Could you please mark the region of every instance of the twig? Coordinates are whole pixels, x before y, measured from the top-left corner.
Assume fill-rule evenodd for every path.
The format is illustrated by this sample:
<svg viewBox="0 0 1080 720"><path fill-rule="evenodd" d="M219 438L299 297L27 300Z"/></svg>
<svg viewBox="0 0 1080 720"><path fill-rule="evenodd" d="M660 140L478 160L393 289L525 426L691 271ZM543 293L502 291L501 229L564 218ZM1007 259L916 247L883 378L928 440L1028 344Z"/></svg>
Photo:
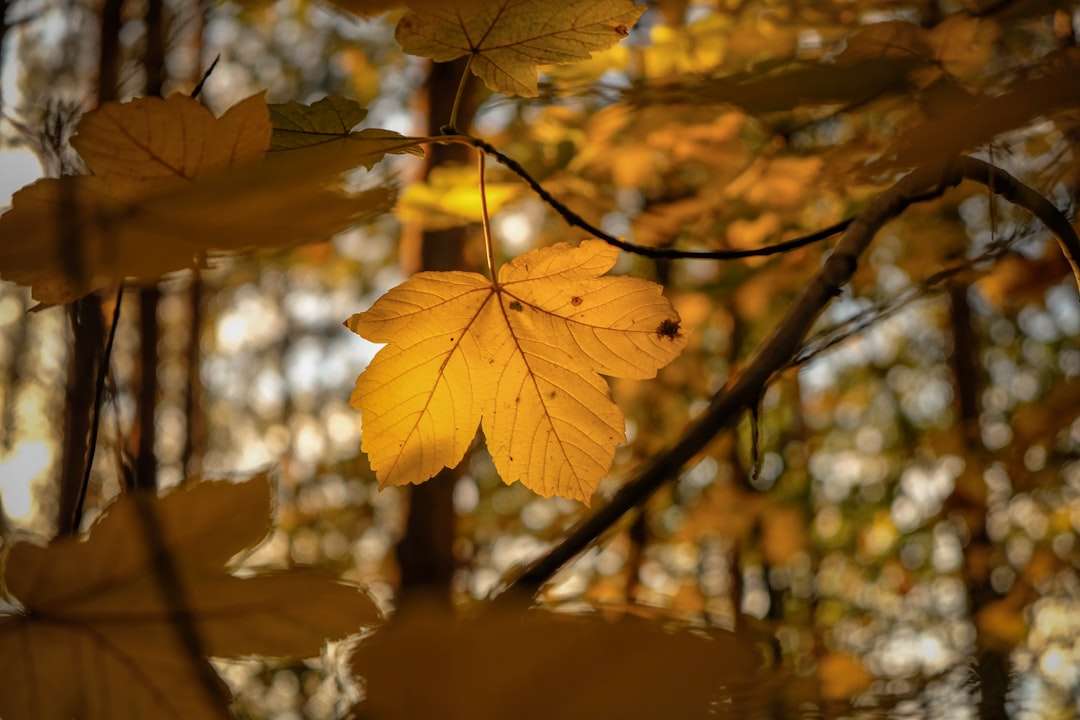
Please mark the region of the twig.
<svg viewBox="0 0 1080 720"><path fill-rule="evenodd" d="M433 142L459 142L471 145L482 150L496 159L526 182L533 191L571 226L577 227L602 240L626 252L655 259L670 259L731 260L770 256L780 254L823 241L846 230L854 219L848 218L809 234L774 244L752 249L724 249L701 251L682 250L671 248L642 246L634 244L612 235L591 224L552 195L519 163L482 139L461 133L451 126L442 127L443 137L422 138L417 140ZM912 199L912 202L919 202L940 196L941 188Z"/></svg>
<svg viewBox="0 0 1080 720"><path fill-rule="evenodd" d="M77 534L80 529L85 501L89 485L99 430L103 396L110 364L110 360L119 322L123 293L122 284L117 292L111 325L99 365L95 385L95 393L91 421L86 463L78 497L72 516L71 532Z"/></svg>
<svg viewBox="0 0 1080 720"><path fill-rule="evenodd" d="M216 67L221 58L219 53L204 73L202 77L191 93L191 99L197 99L201 93L205 84Z"/></svg>
<svg viewBox="0 0 1080 720"><path fill-rule="evenodd" d="M562 542L532 564L493 601L493 605L519 604L522 593L535 594L557 571L673 477L719 433L732 427L746 409L756 402L773 376L791 362L818 316L854 274L858 260L881 227L901 213L929 190L939 193L967 178L984 183L993 191L1025 207L1058 233L1064 246L1080 248L1080 239L1063 214L1044 198L1012 176L973 158L961 156L943 168L919 168L876 197L850 224L842 238L770 336L742 372L715 395L705 412L689 425L680 440L656 456L613 496L612 500L574 528Z"/></svg>
<svg viewBox="0 0 1080 720"><path fill-rule="evenodd" d="M822 330L805 342L798 354L784 369L796 368L805 365L850 338L882 322L915 302L941 293L954 278L972 271L980 265L1001 259L1018 237L1004 242L996 243L978 256L936 272L914 286L906 288L862 311L842 322Z"/></svg>

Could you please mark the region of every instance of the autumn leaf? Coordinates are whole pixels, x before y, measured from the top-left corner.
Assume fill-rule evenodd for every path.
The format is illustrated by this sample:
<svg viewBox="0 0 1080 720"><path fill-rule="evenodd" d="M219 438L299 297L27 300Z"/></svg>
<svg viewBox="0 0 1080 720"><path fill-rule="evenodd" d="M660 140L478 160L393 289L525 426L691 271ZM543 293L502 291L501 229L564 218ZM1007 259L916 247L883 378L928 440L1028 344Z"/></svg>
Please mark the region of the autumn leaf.
<svg viewBox="0 0 1080 720"><path fill-rule="evenodd" d="M147 98L105 105L81 119L73 142L96 175L42 180L15 193L12 209L0 217L0 234L8 240L0 244L0 277L32 287L34 298L45 304L67 303L99 288L114 286L127 279L153 284L167 272L198 266L207 254L278 246L327 237L362 219L389 210L395 193L383 187L348 196L329 187L344 169L321 154L302 149L271 162L261 161L270 142L271 128L267 107L261 95L247 99L219 118L186 96L174 95L165 100Z"/></svg>
<svg viewBox="0 0 1080 720"><path fill-rule="evenodd" d="M717 707L738 693L749 696L762 656L749 635L711 628L706 633L629 616L610 618L599 615L489 609L473 621L461 621L425 602L414 603L357 649L352 665L367 687L362 716L384 720L435 718L442 720L594 720L614 717L622 720L716 718ZM729 717L758 717L750 712Z"/></svg>
<svg viewBox="0 0 1080 720"><path fill-rule="evenodd" d="M575 248L562 243L522 255L499 270L497 283L472 272L421 273L384 295L369 311L352 316L345 325L372 342L388 343L359 377L350 402L364 413L362 447L383 486L419 483L461 460L481 422L496 469L507 484L516 480L543 496L557 495L587 502L609 468L617 445L625 439L623 417L598 373L619 377L648 378L678 355L685 343L677 314L655 283L629 277L601 277L617 260L618 250L600 241L587 241Z"/></svg>
<svg viewBox="0 0 1080 720"><path fill-rule="evenodd" d="M182 94L174 94L165 99L152 97L138 98L126 103L107 103L83 116L71 143L93 173L103 181L111 196L119 200L131 200L152 192L160 192L226 172L261 159L269 145L271 130L263 92L237 103L219 118L196 100Z"/></svg>
<svg viewBox="0 0 1080 720"><path fill-rule="evenodd" d="M324 149L328 161L339 163L345 169L363 166L370 169L388 153L424 155L418 141L387 130L370 128L359 131L352 131L367 115L367 111L354 101L337 95L330 95L310 105L303 105L294 101L269 105L270 117L273 128L269 150L278 152L317 147Z"/></svg>
<svg viewBox="0 0 1080 720"><path fill-rule="evenodd" d="M626 36L645 8L628 0L570 0L554 3L537 0L472 0L468 2L449 3L445 8L427 8L406 14L397 25L396 38L406 52L443 62L466 56L470 58L470 69L493 91L528 97L537 96L537 65L564 64L590 59L591 51L608 48Z"/></svg>
<svg viewBox="0 0 1080 720"><path fill-rule="evenodd" d="M123 497L110 506L85 539L66 537L44 547L22 543L11 548L4 561L5 590L22 604L20 612L0 617L0 676L9 680L0 696L0 716L7 718L114 718L118 717L229 718L228 711L205 686L210 664L191 654L191 634L207 656L260 655L302 657L318 655L326 639L339 639L381 619L369 597L312 569L296 569L237 577L226 566L231 557L259 542L270 528L270 487L265 475L243 483L197 482L159 498L147 495ZM174 585L166 595L162 581L162 567L169 567Z"/></svg>

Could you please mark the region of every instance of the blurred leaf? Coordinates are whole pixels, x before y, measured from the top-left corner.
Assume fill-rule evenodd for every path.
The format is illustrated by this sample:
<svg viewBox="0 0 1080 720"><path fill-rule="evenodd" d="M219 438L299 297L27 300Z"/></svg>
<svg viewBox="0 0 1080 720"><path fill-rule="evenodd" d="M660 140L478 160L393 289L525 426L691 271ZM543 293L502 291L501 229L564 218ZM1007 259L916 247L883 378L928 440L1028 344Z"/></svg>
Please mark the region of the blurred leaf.
<svg viewBox="0 0 1080 720"><path fill-rule="evenodd" d="M0 234L13 240L0 244L0 272L5 279L32 287L34 298L45 304L64 304L100 288L114 286L127 279L151 284L170 271L198 267L204 254L280 246L308 240L323 239L363 219L388 211L395 197L390 189L379 188L349 196L321 187L322 165L265 164L230 177L125 204L110 196L97 177L68 177L42 180L16 193L12 209L0 217Z"/></svg>
<svg viewBox="0 0 1080 720"><path fill-rule="evenodd" d="M350 402L365 414L362 447L383 486L420 483L460 461L481 423L497 472L507 484L517 480L540 495L573 498L586 503L611 464L617 444L625 440L623 417L599 374L647 379L678 355L685 343L677 315L657 284L630 277L600 277L614 265L620 251L595 239L574 248L562 243L520 256L499 270L497 285L477 273L424 271L386 294L368 311L351 317L345 325L368 340L386 344L359 377Z"/></svg>
<svg viewBox="0 0 1080 720"><path fill-rule="evenodd" d="M736 105L754 114L791 110L801 106L858 103L905 88L909 72L920 64L919 58L897 58L866 60L851 64L820 64L779 74L765 75L750 74L707 81L693 91L700 99Z"/></svg>
<svg viewBox="0 0 1080 720"><path fill-rule="evenodd" d="M869 60L901 60L905 58L919 58L925 61L931 58L931 50L927 29L914 23L896 20L874 23L861 28L844 39L844 49L837 58L838 63L847 65Z"/></svg>
<svg viewBox="0 0 1080 720"><path fill-rule="evenodd" d="M425 181L411 184L405 189L395 211L402 220L422 223L427 230L443 229L482 222L482 207L475 166L450 166L444 165L432 169ZM489 180L485 184L488 213L494 214L520 195L524 186L519 182L494 182Z"/></svg>
<svg viewBox="0 0 1080 720"><path fill-rule="evenodd" d="M845 652L830 652L818 660L817 670L822 698L834 701L847 700L869 688L873 679L857 656Z"/></svg>
<svg viewBox="0 0 1080 720"><path fill-rule="evenodd" d="M1042 256L1034 259L1018 254L1011 254L998 261L987 274L974 283L984 299L1000 310L1008 308L1018 308L1028 303L1044 304L1046 291L1072 274L1068 261L1055 244L1049 244Z"/></svg>
<svg viewBox="0 0 1080 720"><path fill-rule="evenodd" d="M983 18L957 13L946 18L928 32L928 39L936 59L947 74L962 80L969 80L985 69L993 56L998 42L1003 32L997 21L988 17Z"/></svg>
<svg viewBox="0 0 1080 720"><path fill-rule="evenodd" d="M367 129L355 132L351 130L366 117L368 111L353 101L334 94L309 105L293 102L269 105L270 117L273 128L269 150L275 152L317 147L324 149L327 163L334 163L344 170L361 166L370 169L388 153L401 154L405 153L422 156L423 152L417 141L394 132L380 129Z"/></svg>
<svg viewBox="0 0 1080 720"><path fill-rule="evenodd" d="M734 693L753 691L749 681L762 661L752 641L733 633L712 629L707 632L664 628L660 623L623 616L611 621L596 615L572 615L535 612L520 614L487 612L472 622L459 622L431 607L420 605L406 610L357 649L353 668L365 682L366 694L361 717L383 720L426 718L482 720L596 720L600 718L639 720L708 718L727 706L731 717L738 717L739 705L725 705Z"/></svg>
<svg viewBox="0 0 1080 720"><path fill-rule="evenodd" d="M0 676L9 680L0 696L0 714L5 718L105 718L128 717L227 718L229 714L206 689L204 679L214 671L203 658L191 656L190 632L207 656L263 655L305 657L319 654L326 640L340 638L381 620L369 597L321 573L303 569L265 573L243 578L233 576L225 565L232 556L258 543L270 528L271 497L268 479L263 476L242 483L196 482L160 498L146 495L122 497L110 506L85 539L66 537L44 547L17 543L4 558L5 589L23 605L19 613L0 617Z"/></svg>
<svg viewBox="0 0 1080 720"><path fill-rule="evenodd" d="M79 122L77 135L70 141L93 173L101 179L110 194L117 200L126 201L180 187L224 173L261 159L269 145L271 128L266 108L264 92L241 101L217 118L202 104L186 95L174 94L165 99L151 97L139 98L124 103L110 102L84 115Z"/></svg>
<svg viewBox="0 0 1080 720"><path fill-rule="evenodd" d="M171 271L200 266L206 254L286 245L307 240L324 239L358 221L389 210L394 192L379 187L350 197L327 187L344 170L323 147L304 148L286 154L278 153L260 163L241 163L242 158L258 160L270 143L270 123L262 95L251 97L217 120L198 104L177 95L167 101L111 103L86 116L79 126L78 146L97 175L42 180L15 193L12 209L0 217L0 234L11 240L0 245L0 273L5 279L31 286L35 298L44 304L61 304L129 279L152 284ZM388 139L375 142L384 153ZM366 154L375 146L363 145Z"/></svg>
<svg viewBox="0 0 1080 720"><path fill-rule="evenodd" d="M1051 55L1044 64L1044 75L1034 78L1023 78L1010 85L1005 92L955 98L949 111L901 133L895 144L898 162L906 167L931 162L941 162L961 152L986 144L1002 133L1021 127L1038 117L1066 108L1074 108L1080 104L1080 83L1075 81L1080 69L1080 48L1071 48ZM883 160L876 169L888 167Z"/></svg>
<svg viewBox="0 0 1080 720"><path fill-rule="evenodd" d="M628 0L568 0L555 4L538 0L472 0L467 2L454 2L443 8L432 7L408 13L399 23L395 34L405 52L445 62L461 57L470 57L470 69L493 91L528 97L537 96L537 65L564 64L588 59L591 51L608 48L626 36L645 8Z"/></svg>

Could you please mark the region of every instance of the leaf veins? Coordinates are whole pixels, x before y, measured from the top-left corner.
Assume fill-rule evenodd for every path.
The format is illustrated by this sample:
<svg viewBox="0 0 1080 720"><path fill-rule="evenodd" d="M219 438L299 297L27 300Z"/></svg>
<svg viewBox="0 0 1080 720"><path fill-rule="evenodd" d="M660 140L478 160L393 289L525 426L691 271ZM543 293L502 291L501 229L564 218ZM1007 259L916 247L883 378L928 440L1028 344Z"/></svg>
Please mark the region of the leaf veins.
<svg viewBox="0 0 1080 720"><path fill-rule="evenodd" d="M419 483L461 460L481 423L498 473L507 484L516 480L544 496L558 495L587 502L610 466L616 446L625 440L624 419L600 375L648 379L679 354L685 344L677 314L656 283L629 277L601 277L615 262L619 251L599 241L586 241L576 248L560 244L523 255L499 270L497 286L479 274L460 272L422 272L383 296L369 311L351 317L345 325L371 341L388 343L359 377L350 402L364 413L363 447L383 486ZM660 327L673 328L666 336L657 332Z"/></svg>

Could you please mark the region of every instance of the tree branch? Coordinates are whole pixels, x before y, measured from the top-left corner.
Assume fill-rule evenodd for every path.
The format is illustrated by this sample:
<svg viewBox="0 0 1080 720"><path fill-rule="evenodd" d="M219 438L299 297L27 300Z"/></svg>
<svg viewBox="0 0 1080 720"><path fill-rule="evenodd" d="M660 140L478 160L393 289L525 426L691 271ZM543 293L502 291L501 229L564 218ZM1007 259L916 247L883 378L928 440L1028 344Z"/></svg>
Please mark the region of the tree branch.
<svg viewBox="0 0 1080 720"><path fill-rule="evenodd" d="M1043 197L1012 176L978 159L962 156L942 167L919 168L876 197L849 225L842 239L741 374L717 393L704 413L691 423L679 441L643 466L639 472L614 495L610 503L579 524L562 542L532 564L512 583L494 602L499 605L520 602L522 593L535 594L558 570L614 525L623 515L649 498L656 490L673 477L719 433L732 427L744 411L755 403L775 373L792 361L817 317L853 275L859 258L881 227L928 193L937 194L967 178L984 184L994 192L1030 210L1059 235L1063 248L1080 248L1080 239L1063 214Z"/></svg>
<svg viewBox="0 0 1080 720"><path fill-rule="evenodd" d="M496 159L526 182L533 191L571 226L581 229L611 245L630 253L655 259L694 259L733 260L776 255L823 241L845 230L852 221L851 217L810 234L771 245L750 249L730 249L703 251L695 251L637 245L612 235L591 224L552 195L519 163L482 139L461 133L447 126L442 137L424 138L429 141L460 142L479 148Z"/></svg>

